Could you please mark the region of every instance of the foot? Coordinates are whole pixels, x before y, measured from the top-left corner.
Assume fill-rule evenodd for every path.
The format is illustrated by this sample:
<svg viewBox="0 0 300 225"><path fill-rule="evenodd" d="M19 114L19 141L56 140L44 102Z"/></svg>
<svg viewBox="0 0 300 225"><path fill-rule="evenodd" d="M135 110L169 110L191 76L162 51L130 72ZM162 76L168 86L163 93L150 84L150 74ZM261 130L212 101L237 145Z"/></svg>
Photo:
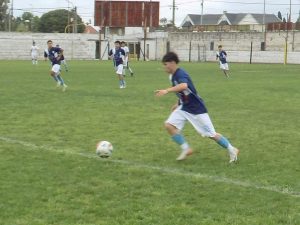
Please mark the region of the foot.
<svg viewBox="0 0 300 225"><path fill-rule="evenodd" d="M121 90L122 89L125 87L122 85L119 86Z"/></svg>
<svg viewBox="0 0 300 225"><path fill-rule="evenodd" d="M135 75L133 74L135 73L131 72L131 76Z"/></svg>
<svg viewBox="0 0 300 225"><path fill-rule="evenodd" d="M185 158L193 153L193 152L191 148L188 149L183 151L182 151L180 155L178 156L176 160L179 161L183 161L181 160L187 159Z"/></svg>
<svg viewBox="0 0 300 225"><path fill-rule="evenodd" d="M61 85L60 81L57 81L57 83L56 87L60 87Z"/></svg>
<svg viewBox="0 0 300 225"><path fill-rule="evenodd" d="M68 86L64 84L63 87L62 91L65 92L67 87L68 87Z"/></svg>
<svg viewBox="0 0 300 225"><path fill-rule="evenodd" d="M238 159L239 149L235 148L234 149L232 152L229 152L230 159L229 163L233 163L237 161Z"/></svg>

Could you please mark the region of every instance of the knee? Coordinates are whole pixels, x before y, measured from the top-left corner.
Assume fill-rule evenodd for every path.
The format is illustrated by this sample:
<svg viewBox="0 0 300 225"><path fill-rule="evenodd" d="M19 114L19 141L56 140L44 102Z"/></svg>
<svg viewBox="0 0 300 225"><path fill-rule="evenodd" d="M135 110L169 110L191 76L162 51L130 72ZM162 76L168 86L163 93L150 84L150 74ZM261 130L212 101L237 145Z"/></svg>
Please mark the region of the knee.
<svg viewBox="0 0 300 225"><path fill-rule="evenodd" d="M167 131L169 134L173 134L177 133L177 128L174 126L168 123L165 123L164 126Z"/></svg>
<svg viewBox="0 0 300 225"><path fill-rule="evenodd" d="M211 139L215 141L218 141L221 137L221 135L217 133L213 136L209 137Z"/></svg>

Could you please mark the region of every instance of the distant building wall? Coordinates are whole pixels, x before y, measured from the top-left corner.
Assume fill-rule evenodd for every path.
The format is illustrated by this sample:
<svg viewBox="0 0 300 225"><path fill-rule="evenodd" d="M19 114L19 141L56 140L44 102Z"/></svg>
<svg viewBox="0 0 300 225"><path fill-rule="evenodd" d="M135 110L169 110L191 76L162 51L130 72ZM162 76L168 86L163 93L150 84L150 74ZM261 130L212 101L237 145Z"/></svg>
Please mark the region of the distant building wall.
<svg viewBox="0 0 300 225"><path fill-rule="evenodd" d="M300 64L300 31L278 32L266 32L266 38L265 51L261 51L264 40L264 33L258 32L206 32L188 33L180 32L176 33L156 32L147 33L146 42L144 46L144 33L140 30L134 30L123 36L116 35L102 36L101 49L101 53L100 57L104 60L108 60L108 50L113 47L114 40L125 40L131 47L134 46L133 57L143 60L145 55L146 60L161 60L166 51L169 50L177 52L183 61L214 61L218 45L222 44L224 48L228 53L228 58L230 62L250 62L250 57L251 43L252 41L252 62L265 63L283 63L284 59L285 40L288 35L288 63L293 63ZM11 59L30 60L30 50L31 48L33 39L40 49L40 59L43 59L43 50L47 47L46 43L49 39L53 40L54 44L59 44L64 49L64 53L67 59L86 60L93 60L99 57L99 34L64 34L24 33L16 33L0 32L0 59Z"/></svg>

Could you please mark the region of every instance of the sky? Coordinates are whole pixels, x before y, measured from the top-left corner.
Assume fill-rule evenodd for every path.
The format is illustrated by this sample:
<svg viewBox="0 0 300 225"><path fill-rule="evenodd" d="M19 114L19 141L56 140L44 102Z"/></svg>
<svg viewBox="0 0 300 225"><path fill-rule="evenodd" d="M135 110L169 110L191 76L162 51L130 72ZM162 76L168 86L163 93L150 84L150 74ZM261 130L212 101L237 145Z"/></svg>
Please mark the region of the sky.
<svg viewBox="0 0 300 225"><path fill-rule="evenodd" d="M264 1L265 3L265 12L268 13L277 15L279 10L284 18L290 12L290 2L291 4L291 18L294 23L299 16L300 8L300 0L203 0L203 14L222 14L224 10L230 13L264 13ZM10 0L13 4L14 11L13 9L14 16L20 16L25 11L30 12L37 16L41 16L43 13L60 8L68 9L76 6L79 14L84 22L89 22L94 23L93 17L94 15L94 0ZM175 0L176 7L175 14L175 24L179 26L187 14L201 14L201 0ZM173 0L152 0L153 1L160 1L160 18L164 17L171 21L172 18L172 8ZM150 0L144 0L149 2Z"/></svg>

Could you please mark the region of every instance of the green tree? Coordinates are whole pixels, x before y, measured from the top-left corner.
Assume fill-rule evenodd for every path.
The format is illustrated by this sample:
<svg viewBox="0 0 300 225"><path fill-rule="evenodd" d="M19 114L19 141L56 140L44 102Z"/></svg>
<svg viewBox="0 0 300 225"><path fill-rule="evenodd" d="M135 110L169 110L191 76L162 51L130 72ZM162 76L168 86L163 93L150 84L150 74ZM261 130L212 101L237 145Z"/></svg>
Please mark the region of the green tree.
<svg viewBox="0 0 300 225"><path fill-rule="evenodd" d="M282 22L282 15L280 11L278 11L278 17Z"/></svg>
<svg viewBox="0 0 300 225"><path fill-rule="evenodd" d="M9 17L8 10L8 3L11 1L9 0L0 0L0 31L4 31L7 30L8 26L8 21Z"/></svg>
<svg viewBox="0 0 300 225"><path fill-rule="evenodd" d="M43 14L41 18L40 17L39 28L38 30L41 32L50 33L64 33L66 28L76 26L77 28L77 32L80 33L84 32L85 26L83 23L82 19L73 11L69 11L64 9L60 9L58 10L50 11L50 12ZM73 18L73 20L68 23L69 18ZM69 31L72 32L72 30Z"/></svg>

